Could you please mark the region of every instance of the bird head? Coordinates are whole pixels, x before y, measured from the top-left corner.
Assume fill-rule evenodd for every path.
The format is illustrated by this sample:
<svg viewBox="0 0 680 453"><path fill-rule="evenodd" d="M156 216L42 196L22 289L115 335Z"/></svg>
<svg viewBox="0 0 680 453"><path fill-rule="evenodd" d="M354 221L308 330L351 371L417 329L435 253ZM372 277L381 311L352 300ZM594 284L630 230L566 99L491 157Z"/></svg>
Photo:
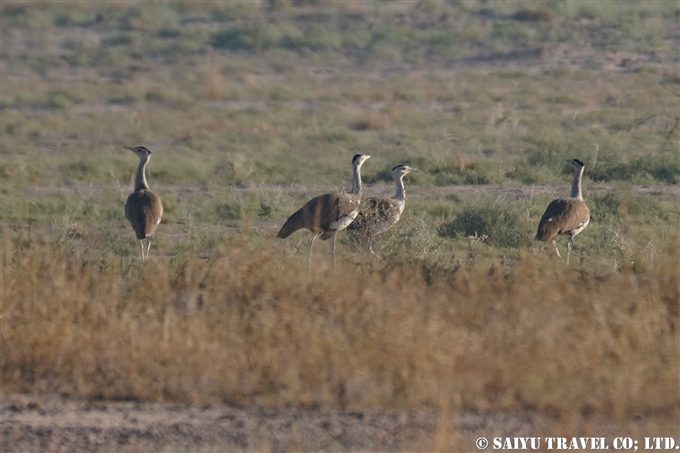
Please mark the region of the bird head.
<svg viewBox="0 0 680 453"><path fill-rule="evenodd" d="M367 160L372 156L368 155L357 154L353 156L352 164L356 166L361 167L366 160Z"/></svg>
<svg viewBox="0 0 680 453"><path fill-rule="evenodd" d="M151 155L151 151L146 148L142 146L134 147L129 147L125 146L123 147L129 150L130 150L137 155L140 159L144 159L148 160L149 159Z"/></svg>
<svg viewBox="0 0 680 453"><path fill-rule="evenodd" d="M400 164L393 167L393 168L391 172L394 179L398 179L402 178L407 174L411 172L418 171L418 170L405 165Z"/></svg>
<svg viewBox="0 0 680 453"><path fill-rule="evenodd" d="M584 168L584 164L581 160L577 159L567 159L565 162L569 164L575 171L579 171Z"/></svg>

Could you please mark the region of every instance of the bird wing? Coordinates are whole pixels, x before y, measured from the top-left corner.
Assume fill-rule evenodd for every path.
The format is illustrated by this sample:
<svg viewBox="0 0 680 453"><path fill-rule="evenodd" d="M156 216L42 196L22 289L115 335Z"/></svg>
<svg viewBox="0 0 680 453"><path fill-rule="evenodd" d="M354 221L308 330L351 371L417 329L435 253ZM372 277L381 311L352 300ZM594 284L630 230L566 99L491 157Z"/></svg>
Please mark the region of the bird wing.
<svg viewBox="0 0 680 453"><path fill-rule="evenodd" d="M373 198L368 200L369 209L368 210L368 216L376 222L384 221L396 215L398 211L398 205L396 201L391 198Z"/></svg>
<svg viewBox="0 0 680 453"><path fill-rule="evenodd" d="M152 238L163 214L163 207L160 198L153 192L146 190L141 190L133 193L128 197L125 207L125 214L137 236L138 239Z"/></svg>
<svg viewBox="0 0 680 453"><path fill-rule="evenodd" d="M349 194L342 194L332 193L318 196L310 200L301 208L289 217L277 235L278 238L286 238L299 229L306 228L316 234L324 232L329 228L330 224L347 215L353 211L359 209L359 201L357 197Z"/></svg>
<svg viewBox="0 0 680 453"><path fill-rule="evenodd" d="M397 216L399 212L398 202L391 198L371 198L366 201L365 206L361 209L357 218L348 228L352 230L359 230L363 231Z"/></svg>
<svg viewBox="0 0 680 453"><path fill-rule="evenodd" d="M556 199L549 204L539 223L536 239L544 241L552 240L557 234L568 234L572 231L582 227L585 223L589 221L589 211L584 201L576 198L570 198L566 199Z"/></svg>
<svg viewBox="0 0 680 453"><path fill-rule="evenodd" d="M325 232L319 238L323 240L326 240L332 237L336 231L341 231L347 229L350 224L356 219L360 205L360 197L354 194L341 193L339 195L337 213L334 215L335 219L330 221L327 225L324 225Z"/></svg>

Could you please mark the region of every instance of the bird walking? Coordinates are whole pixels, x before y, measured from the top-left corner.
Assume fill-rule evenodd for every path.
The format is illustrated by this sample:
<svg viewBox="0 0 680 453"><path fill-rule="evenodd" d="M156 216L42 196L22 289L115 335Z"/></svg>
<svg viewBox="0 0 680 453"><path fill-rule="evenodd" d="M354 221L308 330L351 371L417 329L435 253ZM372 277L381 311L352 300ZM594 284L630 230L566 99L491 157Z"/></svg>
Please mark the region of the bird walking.
<svg viewBox="0 0 680 453"><path fill-rule="evenodd" d="M366 208L361 210L360 217L350 227L350 229L359 231L368 237L367 247L371 254L377 257L372 248L372 244L375 236L389 229L399 221L405 207L406 196L403 181L404 176L409 173L417 170L401 164L394 167L391 171L391 173L396 185L396 194L391 198L372 198L368 199Z"/></svg>
<svg viewBox="0 0 680 453"><path fill-rule="evenodd" d="M571 165L574 170L574 174L570 197L565 199L561 198L553 201L549 204L539 223L537 234L535 239L540 241L551 242L558 256L561 257L555 241L556 235L569 235L567 246L567 263L568 265L574 237L586 228L590 220L589 210L582 197L581 182L584 169L584 163L577 159L569 159L565 161Z"/></svg>
<svg viewBox="0 0 680 453"><path fill-rule="evenodd" d="M147 262L150 247L154 234L163 214L163 206L160 197L150 190L146 179L145 170L151 156L151 152L146 148L142 146L132 148L125 146L139 157L139 165L137 169L135 180L134 191L127 199L125 207L125 213L127 218L136 234L136 236L140 243L142 258L143 263ZM144 241L148 242L145 251Z"/></svg>
<svg viewBox="0 0 680 453"><path fill-rule="evenodd" d="M286 238L295 232L303 228L310 230L313 234L310 245L308 264L311 269L313 244L320 235L322 240L333 239L331 243L331 251L335 265L335 245L337 232L344 230L354 221L358 214L362 189L360 169L363 164L371 156L358 154L352 158L353 172L352 190L348 193L330 193L318 196L310 200L300 209L290 216L277 234L277 238Z"/></svg>

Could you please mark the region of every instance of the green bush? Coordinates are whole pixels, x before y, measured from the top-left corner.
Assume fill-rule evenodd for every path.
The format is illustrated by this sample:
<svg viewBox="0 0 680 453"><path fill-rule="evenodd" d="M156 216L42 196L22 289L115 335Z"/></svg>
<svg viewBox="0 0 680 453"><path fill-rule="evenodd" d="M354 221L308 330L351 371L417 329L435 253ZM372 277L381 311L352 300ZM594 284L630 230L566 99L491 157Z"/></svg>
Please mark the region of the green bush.
<svg viewBox="0 0 680 453"><path fill-rule="evenodd" d="M47 106L52 108L63 109L69 108L75 104L82 102L82 97L75 93L68 91L59 90L52 92L48 95Z"/></svg>
<svg viewBox="0 0 680 453"><path fill-rule="evenodd" d="M576 255L583 254L602 257L607 256L620 256L629 247L621 226L616 220L612 219L605 222L593 222L580 234L574 240L573 247L573 251ZM565 244L566 240L561 243Z"/></svg>
<svg viewBox="0 0 680 453"><path fill-rule="evenodd" d="M268 47L272 42L273 35L271 35L273 28L265 24L241 24L226 30L215 33L212 37L211 44L214 48L229 50L253 50Z"/></svg>
<svg viewBox="0 0 680 453"><path fill-rule="evenodd" d="M554 182L556 173L555 171L544 166L531 166L524 163L519 163L512 168L512 169L505 173L506 177L520 181L524 184L546 184Z"/></svg>
<svg viewBox="0 0 680 453"><path fill-rule="evenodd" d="M229 202L221 202L216 205L216 213L218 218L222 220L241 220L243 212L241 205L237 203Z"/></svg>
<svg viewBox="0 0 680 453"><path fill-rule="evenodd" d="M93 181L100 178L102 170L100 166L94 159L88 158L82 158L71 162L60 165L60 169L63 175L63 179L67 182L78 181Z"/></svg>
<svg viewBox="0 0 680 453"><path fill-rule="evenodd" d="M533 228L527 218L526 213L519 204L512 204L503 199L492 199L484 198L468 203L461 211L454 220L441 226L439 234L444 237L456 238L461 236L470 237L481 237L486 236L486 242L504 248L514 248L530 244L533 236Z"/></svg>
<svg viewBox="0 0 680 453"><path fill-rule="evenodd" d="M587 170L587 174L590 179L597 181L609 181L614 180L634 182L640 182L657 181L668 184L676 184L680 183L680 154L676 153L665 153L646 156L640 156L625 162L618 158L612 158L605 161L600 161Z"/></svg>
<svg viewBox="0 0 680 453"><path fill-rule="evenodd" d="M646 224L645 218L649 221L666 218L666 216L659 203L648 196L636 194L631 192L617 192L597 193L587 196L587 202L591 215L591 219L596 222L618 221L623 217L633 216L637 218L636 220Z"/></svg>
<svg viewBox="0 0 680 453"><path fill-rule="evenodd" d="M423 156L406 154L402 157L397 156L394 161L408 165L418 169L418 173L410 174L407 178L423 183L429 183L437 186L460 185L481 185L499 183L503 180L494 173L494 168L489 162L482 160L471 160L449 157L442 159L435 159ZM392 182L391 168L386 168L377 173L377 179L387 182Z"/></svg>
<svg viewBox="0 0 680 453"><path fill-rule="evenodd" d="M564 144L554 140L532 140L528 140L534 147L528 151L527 159L527 163L532 166L543 166L557 171L564 166L565 159L575 157L570 155L571 150Z"/></svg>

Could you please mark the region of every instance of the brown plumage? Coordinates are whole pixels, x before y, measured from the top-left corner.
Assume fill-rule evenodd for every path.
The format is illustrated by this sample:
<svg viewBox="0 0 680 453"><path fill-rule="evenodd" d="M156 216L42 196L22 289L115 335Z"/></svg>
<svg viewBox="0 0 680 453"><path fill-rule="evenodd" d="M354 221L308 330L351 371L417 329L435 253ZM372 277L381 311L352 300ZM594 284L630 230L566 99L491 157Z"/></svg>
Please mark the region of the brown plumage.
<svg viewBox="0 0 680 453"><path fill-rule="evenodd" d="M347 228L357 216L359 207L362 188L361 183L360 169L363 164L370 156L357 154L353 158L353 183L351 193L330 193L318 196L310 200L301 208L290 216L278 233L276 238L286 238L298 230L305 228L313 233L310 243L309 259L308 263L311 268L312 250L314 242L320 235L322 240L333 239L331 246L332 257L335 263L335 249L336 233Z"/></svg>
<svg viewBox="0 0 680 453"><path fill-rule="evenodd" d="M567 261L568 265L574 237L589 225L590 217L589 210L582 197L581 185L581 181L584 165L581 161L577 159L565 161L570 164L574 170L574 177L572 183L571 198L561 199L556 199L549 204L539 223L536 237L535 239L540 241L551 242L557 255L561 257L555 241L556 235L568 235L567 250L568 248Z"/></svg>
<svg viewBox="0 0 680 453"><path fill-rule="evenodd" d="M403 177L416 169L403 165L397 165L392 169L391 173L396 185L396 192L393 198L371 198L366 202L366 206L362 208L356 220L350 225L349 229L357 230L368 237L367 244L367 248L372 254L376 256L372 249L372 244L374 237L390 228L399 221L401 215L404 209L406 197L403 181Z"/></svg>
<svg viewBox="0 0 680 453"><path fill-rule="evenodd" d="M305 228L309 230L313 233L319 235L326 239L329 238L338 230L332 227L333 223L344 217L348 216L359 208L359 197L353 194L337 193L328 193L314 198L309 201L301 208L289 217L277 235L278 238L286 238L298 230Z"/></svg>
<svg viewBox="0 0 680 453"><path fill-rule="evenodd" d="M146 147L134 147L136 148L124 147L135 153L140 159L138 168L136 174L134 192L128 197L125 207L125 213L127 218L136 234L136 237L140 243L142 258L143 263L147 261L150 247L150 242L153 238L157 227L160 222L163 212L163 206L160 197L149 189L146 179L145 172L145 168L151 156L151 152ZM144 246L144 241L147 241L146 252Z"/></svg>

